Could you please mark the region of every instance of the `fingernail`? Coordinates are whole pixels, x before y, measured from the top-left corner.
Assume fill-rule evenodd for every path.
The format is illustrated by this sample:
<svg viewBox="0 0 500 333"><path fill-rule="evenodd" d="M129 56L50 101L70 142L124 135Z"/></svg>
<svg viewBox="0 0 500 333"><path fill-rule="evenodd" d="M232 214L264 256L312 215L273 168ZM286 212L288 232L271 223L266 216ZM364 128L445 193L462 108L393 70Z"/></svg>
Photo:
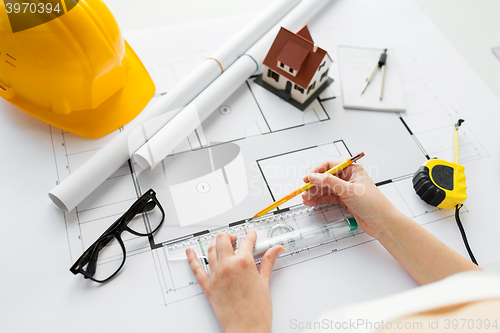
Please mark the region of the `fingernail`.
<svg viewBox="0 0 500 333"><path fill-rule="evenodd" d="M286 250L283 246L278 252L278 256L279 255L283 254Z"/></svg>
<svg viewBox="0 0 500 333"><path fill-rule="evenodd" d="M189 248L185 250L186 255L189 255L191 253L191 249Z"/></svg>

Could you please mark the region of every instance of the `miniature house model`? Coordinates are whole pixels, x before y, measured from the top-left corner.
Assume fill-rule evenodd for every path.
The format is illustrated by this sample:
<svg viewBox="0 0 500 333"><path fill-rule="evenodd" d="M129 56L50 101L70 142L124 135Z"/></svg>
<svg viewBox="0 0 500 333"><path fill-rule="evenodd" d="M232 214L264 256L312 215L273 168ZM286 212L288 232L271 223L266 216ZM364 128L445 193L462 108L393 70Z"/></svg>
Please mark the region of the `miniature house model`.
<svg viewBox="0 0 500 333"><path fill-rule="evenodd" d="M333 80L328 78L328 72L332 61L327 52L323 49L317 46L313 41L307 26L303 26L296 34L282 27L279 32L264 61L263 73L261 79L261 85L302 110L328 86Z"/></svg>

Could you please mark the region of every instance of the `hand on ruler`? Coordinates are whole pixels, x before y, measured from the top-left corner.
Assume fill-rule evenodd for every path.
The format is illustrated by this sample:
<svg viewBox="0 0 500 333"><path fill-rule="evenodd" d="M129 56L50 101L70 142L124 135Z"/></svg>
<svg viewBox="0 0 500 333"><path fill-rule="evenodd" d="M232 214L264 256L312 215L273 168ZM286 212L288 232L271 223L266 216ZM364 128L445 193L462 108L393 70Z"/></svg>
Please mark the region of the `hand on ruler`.
<svg viewBox="0 0 500 333"><path fill-rule="evenodd" d="M387 219L387 217L398 212L396 209L380 191L369 176L363 166L359 164L353 164L333 176L324 172L339 163L339 161L329 161L321 164L312 170L312 172L303 179L305 183L310 182L316 186L311 188L302 195L304 204L308 206L314 206L323 203L339 204L354 216L360 227L364 232L373 237L377 238L377 232L382 229L382 225Z"/></svg>
<svg viewBox="0 0 500 333"><path fill-rule="evenodd" d="M253 249L257 236L256 231L250 230L245 238L240 241L236 255L231 244L237 241L237 236L226 233L221 233L213 240L208 249L208 257L210 268L210 277L198 261L195 251L187 248L186 253L192 270L199 284L203 290L224 332L244 332L248 330L254 332L271 332L272 308L269 286L270 277L275 261L284 250L283 246L276 246L268 250L264 256L258 270L253 257Z"/></svg>

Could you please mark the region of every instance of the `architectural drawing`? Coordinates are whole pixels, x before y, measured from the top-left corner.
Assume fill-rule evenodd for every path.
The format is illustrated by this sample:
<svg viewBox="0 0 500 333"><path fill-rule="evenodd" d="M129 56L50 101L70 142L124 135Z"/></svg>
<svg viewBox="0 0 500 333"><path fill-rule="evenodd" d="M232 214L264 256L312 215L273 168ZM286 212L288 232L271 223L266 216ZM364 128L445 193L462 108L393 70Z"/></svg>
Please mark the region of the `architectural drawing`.
<svg viewBox="0 0 500 333"><path fill-rule="evenodd" d="M330 1L324 11L307 23L314 41L330 55L333 61L328 75L336 79L303 113L262 88L251 78L223 103L153 171L143 170L128 161L72 212L64 214L47 198L47 192L77 169L119 132L113 133L99 140L86 140L50 126L19 110L6 101L0 100L2 130L4 227L2 242L2 264L8 272L2 279L2 327L7 332L22 331L78 332L101 331L151 331L220 333L217 319L185 260L169 261L172 255L182 256L183 247L171 248L180 241L206 236L206 230L242 226L244 221L292 187L301 184L303 176L315 165L327 159L336 160L364 151L365 157L360 161L379 188L398 209L464 258L468 255L452 212L429 206L416 195L411 182L414 172L429 158L452 159L452 126L459 118L466 119L460 130L460 154L467 178L467 200L460 212L469 243L480 266L484 268L500 260L500 226L494 213L498 200L500 137L498 129L500 101L413 0L389 0L384 2L354 0L350 1ZM417 287L417 283L378 241L360 231L352 235L278 259L269 283L273 305L273 332L296 332L290 321L313 322L321 312L347 305L381 298ZM154 78L158 95L165 94L189 71L210 56L258 13L249 11L242 17L218 17L213 20L124 33L126 39ZM338 45L376 49L387 48L397 56L408 111L397 113L343 109L338 57ZM155 190L166 214L165 222L155 236L138 238L126 232L121 233L128 259L120 272L110 283L99 284L71 273L69 269L80 255L143 193L151 187ZM269 221L268 232L296 229L309 223L341 217L346 213L337 207L325 207L301 218L291 214L298 199L283 206L287 221ZM204 198L214 202L217 195L217 207L206 208ZM119 248L109 247L111 261ZM201 264L209 272L211 267L202 258ZM201 250L199 244L187 243L194 248ZM155 97L148 107L154 107Z"/></svg>
<svg viewBox="0 0 500 333"><path fill-rule="evenodd" d="M229 143L195 151L190 154L181 154L169 158L168 163L163 164L166 177L178 217L180 225L184 226L201 222L209 218L219 215L223 212L233 208L242 202L248 194L248 188L244 162L239 146L233 143ZM197 206L195 211L191 206L194 202Z"/></svg>
<svg viewBox="0 0 500 333"><path fill-rule="evenodd" d="M426 159L434 157L451 159L453 145L451 133L456 114L416 63L407 49L403 46L398 48L408 109L406 113L380 113L342 109L337 82L331 85L302 112L270 93L250 79L153 171L142 170L129 161L73 211L64 215L72 260L76 259L89 245L147 189L154 188L166 212L166 221L158 233L146 240L124 233L128 257L151 255L155 264L149 273L157 277L164 304L168 306L203 294L185 261L168 262L168 244L174 239L243 220L301 184L301 179L316 165L326 160L343 160L361 151L367 154L362 162L380 189L399 210L423 225L450 218L454 213L426 205L414 192L411 183L412 174ZM109 140L113 135L94 141L82 140L69 133L51 128L58 179L62 180ZM356 250L374 239L360 231L353 236L278 260L275 270L280 271L327 256L334 256ZM193 51L189 57L157 59L146 64L157 84L159 94L164 93L203 58L204 52ZM461 130L461 157L464 162L489 156L465 123ZM333 27L314 31L319 43L330 53L335 64L337 44L349 42L340 28ZM346 214L339 207L321 211L322 216ZM299 197L279 208L284 208L301 203ZM292 222L295 229L308 223L304 220ZM338 76L338 68L331 66L330 75ZM433 123L427 121L429 112L433 114ZM209 271L209 265L201 259L203 267ZM468 214L465 206L460 214Z"/></svg>
<svg viewBox="0 0 500 333"><path fill-rule="evenodd" d="M311 172L314 167L327 160L334 160L343 161L352 156L342 140L335 142L306 148L261 159L257 161L259 168L266 183L272 198L275 201L296 189L300 187L304 184L302 180L303 176ZM297 196L278 208L281 209L302 203L301 196Z"/></svg>

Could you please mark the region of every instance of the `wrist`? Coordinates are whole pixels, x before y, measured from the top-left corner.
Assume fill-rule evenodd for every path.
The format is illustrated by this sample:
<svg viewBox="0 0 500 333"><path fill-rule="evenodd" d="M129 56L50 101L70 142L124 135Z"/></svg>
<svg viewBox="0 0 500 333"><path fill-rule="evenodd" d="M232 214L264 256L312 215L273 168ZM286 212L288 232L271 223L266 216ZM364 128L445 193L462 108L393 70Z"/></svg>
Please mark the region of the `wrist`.
<svg viewBox="0 0 500 333"><path fill-rule="evenodd" d="M218 321L221 325L222 331L225 333L266 333L271 332L272 320L272 307L269 312L267 311L261 311L262 309L256 310L254 316L243 315L242 312L233 313L230 319L226 321ZM239 318L236 321L235 318Z"/></svg>
<svg viewBox="0 0 500 333"><path fill-rule="evenodd" d="M382 243L386 240L394 238L395 229L406 222L409 218L405 215L394 208L387 212L380 220L377 227L374 231L372 235L377 240Z"/></svg>
<svg viewBox="0 0 500 333"><path fill-rule="evenodd" d="M242 324L240 323L236 325L229 325L228 327L224 328L223 327L223 332L226 333L271 333L271 329L270 325L265 324L261 324L257 322L256 323L252 323Z"/></svg>

